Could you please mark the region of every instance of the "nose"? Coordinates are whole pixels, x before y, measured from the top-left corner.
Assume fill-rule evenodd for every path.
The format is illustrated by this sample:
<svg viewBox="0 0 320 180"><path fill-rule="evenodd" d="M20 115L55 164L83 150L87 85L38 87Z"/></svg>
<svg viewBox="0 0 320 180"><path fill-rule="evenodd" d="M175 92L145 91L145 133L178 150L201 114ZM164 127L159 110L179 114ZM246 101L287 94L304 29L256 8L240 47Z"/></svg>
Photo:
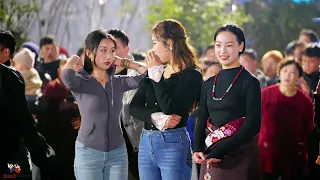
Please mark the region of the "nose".
<svg viewBox="0 0 320 180"><path fill-rule="evenodd" d="M284 77L287 78L291 77L290 76L290 73L284 73Z"/></svg>
<svg viewBox="0 0 320 180"><path fill-rule="evenodd" d="M106 56L106 58L107 60L111 60L113 56L111 53L107 53Z"/></svg>
<svg viewBox="0 0 320 180"><path fill-rule="evenodd" d="M156 52L156 50L154 46L153 46L151 50L150 51Z"/></svg>
<svg viewBox="0 0 320 180"><path fill-rule="evenodd" d="M222 54L228 51L225 50L227 50L226 47L227 46L222 46L221 49Z"/></svg>

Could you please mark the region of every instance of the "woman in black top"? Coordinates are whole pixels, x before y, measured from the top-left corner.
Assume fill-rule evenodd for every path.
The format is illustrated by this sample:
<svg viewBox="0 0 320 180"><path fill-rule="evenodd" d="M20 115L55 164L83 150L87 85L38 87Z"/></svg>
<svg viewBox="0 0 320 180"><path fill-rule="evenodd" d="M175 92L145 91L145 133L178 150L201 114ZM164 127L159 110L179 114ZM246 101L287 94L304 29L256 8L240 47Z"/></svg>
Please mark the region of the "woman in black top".
<svg viewBox="0 0 320 180"><path fill-rule="evenodd" d="M240 65L239 60L239 55L245 51L245 38L242 30L233 24L227 24L219 28L215 34L214 38L215 44L215 54L222 65L222 70L215 76L208 79L204 84L200 99L199 114L194 137L194 153L193 157L196 163L202 164L200 179L211 179L218 180L222 179L237 180L258 180L260 176L257 143L256 135L259 131L261 120L261 92L259 82L255 77Z"/></svg>
<svg viewBox="0 0 320 180"><path fill-rule="evenodd" d="M190 143L190 139L186 129L186 125L190 110L195 102L199 99L202 85L202 75L196 68L196 56L193 49L188 43L184 27L178 22L174 20L165 20L156 24L153 28L152 33L153 48L149 55L145 61L148 68L148 76L142 80L141 84L130 105L130 114L134 117L146 123L140 140L138 161L140 180L191 180L191 175L192 163Z"/></svg>

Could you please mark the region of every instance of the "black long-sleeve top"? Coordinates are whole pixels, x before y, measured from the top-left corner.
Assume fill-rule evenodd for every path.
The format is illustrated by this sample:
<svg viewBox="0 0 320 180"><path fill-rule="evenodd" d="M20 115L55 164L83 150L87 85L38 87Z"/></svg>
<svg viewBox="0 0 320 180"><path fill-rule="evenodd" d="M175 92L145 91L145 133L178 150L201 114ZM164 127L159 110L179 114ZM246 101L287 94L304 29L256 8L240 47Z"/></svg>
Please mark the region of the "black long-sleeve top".
<svg viewBox="0 0 320 180"><path fill-rule="evenodd" d="M250 141L259 132L261 121L261 91L259 81L250 73L245 68L243 70L227 95L220 101L213 100L212 96L212 92L215 76L209 79L204 83L201 94L200 101L198 118L198 122L196 126L194 137L194 152L202 152L205 148L205 137L206 122L210 115L212 125L220 127L231 121L241 117L246 117L240 129L230 137L221 140L215 143L207 157L207 159L214 158L222 159L229 152L239 147L243 144ZM215 97L218 98L222 97L238 73L241 67L229 69L223 69L218 77L215 89Z"/></svg>
<svg viewBox="0 0 320 180"><path fill-rule="evenodd" d="M24 86L25 89L25 81L21 73L17 70L11 65L11 61L9 60L7 60L7 61L3 63L5 65L11 69L13 70L13 71L19 78L22 82Z"/></svg>
<svg viewBox="0 0 320 180"><path fill-rule="evenodd" d="M318 71L312 73L310 74L306 74L306 72L303 76L309 86L310 90L311 90L311 94L312 94L314 93L312 92L315 92L320 76L320 72ZM311 96L312 99L312 95L311 95Z"/></svg>
<svg viewBox="0 0 320 180"><path fill-rule="evenodd" d="M135 95L130 104L129 112L131 116L137 119L145 122L145 129L151 130L158 130L153 125L151 119L151 114L155 112L162 112L167 115L175 114L181 116L180 122L175 128L185 127L187 123L189 112L193 105L195 101L198 101L200 96L201 88L203 82L201 73L197 70L193 68L187 68L175 74L172 74L170 78L166 79L162 76L161 80L158 83L154 81L147 77L143 79Z"/></svg>

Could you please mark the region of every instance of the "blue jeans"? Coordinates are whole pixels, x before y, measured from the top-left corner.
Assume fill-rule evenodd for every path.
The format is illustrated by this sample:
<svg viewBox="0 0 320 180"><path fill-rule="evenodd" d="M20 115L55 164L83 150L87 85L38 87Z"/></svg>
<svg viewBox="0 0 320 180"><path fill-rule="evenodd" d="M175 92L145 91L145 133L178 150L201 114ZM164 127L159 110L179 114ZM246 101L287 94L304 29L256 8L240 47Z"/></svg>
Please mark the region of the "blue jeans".
<svg viewBox="0 0 320 180"><path fill-rule="evenodd" d="M139 148L138 163L140 180L191 180L192 168L192 160L190 144L190 139L188 134L186 128L181 128L177 129L167 130L163 132L159 131L143 130L141 137Z"/></svg>
<svg viewBox="0 0 320 180"><path fill-rule="evenodd" d="M77 141L76 140L75 153L75 159L74 166L75 176L77 180L126 180L128 177L128 159L127 152L125 144L118 148L109 152L104 152L93 149Z"/></svg>

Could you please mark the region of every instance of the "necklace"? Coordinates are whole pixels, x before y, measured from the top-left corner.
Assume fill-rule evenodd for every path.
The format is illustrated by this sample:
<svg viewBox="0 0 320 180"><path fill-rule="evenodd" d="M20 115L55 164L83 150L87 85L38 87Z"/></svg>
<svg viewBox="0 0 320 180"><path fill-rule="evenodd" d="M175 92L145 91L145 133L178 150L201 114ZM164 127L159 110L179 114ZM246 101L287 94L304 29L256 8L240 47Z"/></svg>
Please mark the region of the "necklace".
<svg viewBox="0 0 320 180"><path fill-rule="evenodd" d="M223 95L222 97L218 98L214 97L215 88L217 79L221 71L219 71L214 80L214 82L212 92L212 96L213 100L220 101L225 97L232 87L235 82L238 78L240 74L243 70L244 69L242 66L241 68L236 76L226 91Z"/></svg>

